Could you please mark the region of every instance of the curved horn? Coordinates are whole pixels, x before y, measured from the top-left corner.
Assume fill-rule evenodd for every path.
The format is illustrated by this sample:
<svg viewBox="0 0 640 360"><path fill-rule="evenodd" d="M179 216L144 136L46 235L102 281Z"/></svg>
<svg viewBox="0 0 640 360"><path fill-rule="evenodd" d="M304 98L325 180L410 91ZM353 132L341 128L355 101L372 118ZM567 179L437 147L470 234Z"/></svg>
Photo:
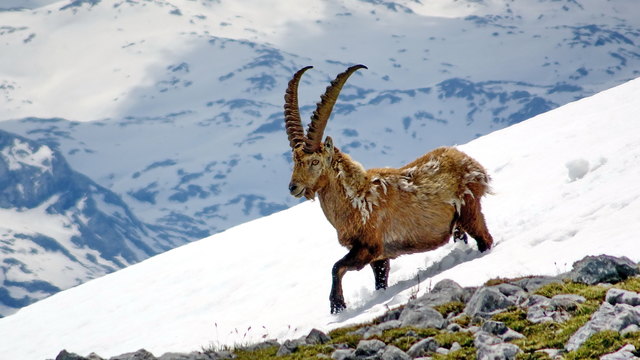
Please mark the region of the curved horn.
<svg viewBox="0 0 640 360"><path fill-rule="evenodd" d="M284 109L285 127L291 147L294 148L305 141L304 129L303 128L300 116L298 102L298 86L300 79L304 72L313 67L311 66L307 66L297 71L289 82L284 98L285 100Z"/></svg>
<svg viewBox="0 0 640 360"><path fill-rule="evenodd" d="M367 67L363 65L355 65L350 67L344 72L337 76L326 89L325 93L321 97L321 101L317 104L317 108L312 115L305 142L305 152L311 153L319 150L325 128L332 111L334 105L342 88L349 76L357 70L362 68L367 69Z"/></svg>

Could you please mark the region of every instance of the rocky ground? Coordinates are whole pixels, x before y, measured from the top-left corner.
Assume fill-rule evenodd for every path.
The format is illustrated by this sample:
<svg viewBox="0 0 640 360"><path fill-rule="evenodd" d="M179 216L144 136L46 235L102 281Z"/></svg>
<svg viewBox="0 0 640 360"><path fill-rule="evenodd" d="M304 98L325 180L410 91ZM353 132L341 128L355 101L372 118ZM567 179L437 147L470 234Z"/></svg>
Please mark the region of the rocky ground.
<svg viewBox="0 0 640 360"><path fill-rule="evenodd" d="M253 345L222 349L214 347L191 353L169 353L156 357L144 349L110 358L110 360L195 360L279 358L284 359L328 358L339 360L381 359L386 360L423 359L596 359L608 360L640 359L640 272L637 265L628 259L601 255L585 258L575 263L571 272L555 277L534 276L517 279L495 279L478 288L464 288L450 280L442 280L423 296L410 300L405 306L391 310L371 323L333 330L327 334L314 329L307 337L279 342L273 340ZM62 350L55 360L105 360L96 354L81 356Z"/></svg>

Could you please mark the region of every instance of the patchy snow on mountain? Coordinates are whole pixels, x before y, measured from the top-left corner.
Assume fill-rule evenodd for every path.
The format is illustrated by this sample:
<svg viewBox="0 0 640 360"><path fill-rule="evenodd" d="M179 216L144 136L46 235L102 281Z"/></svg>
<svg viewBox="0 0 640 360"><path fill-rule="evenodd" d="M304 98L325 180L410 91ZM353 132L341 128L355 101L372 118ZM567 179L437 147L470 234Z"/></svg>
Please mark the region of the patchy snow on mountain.
<svg viewBox="0 0 640 360"><path fill-rule="evenodd" d="M465 286L478 285L493 277L513 277L534 274L558 274L569 270L573 262L587 255L606 254L640 260L635 235L640 225L640 168L637 164L640 159L640 78L590 97L580 100L458 147L485 165L492 177L494 194L483 199L483 209L496 244L488 253L480 254L473 243L450 243L434 251L397 258L391 262L390 288L375 292L371 271L350 272L345 276L344 287L348 309L339 315L329 315L330 267L347 251L338 245L335 232L324 218L318 203L310 201L167 252L125 269L49 297L0 320L0 353L9 358L31 360L50 358L63 349L82 354L94 352L107 357L144 348L158 355L170 351L192 351L211 344L226 345L259 341L265 338L292 338L305 334L314 327L324 330L371 319L391 307L404 303L413 293L422 294L440 279L449 278Z"/></svg>

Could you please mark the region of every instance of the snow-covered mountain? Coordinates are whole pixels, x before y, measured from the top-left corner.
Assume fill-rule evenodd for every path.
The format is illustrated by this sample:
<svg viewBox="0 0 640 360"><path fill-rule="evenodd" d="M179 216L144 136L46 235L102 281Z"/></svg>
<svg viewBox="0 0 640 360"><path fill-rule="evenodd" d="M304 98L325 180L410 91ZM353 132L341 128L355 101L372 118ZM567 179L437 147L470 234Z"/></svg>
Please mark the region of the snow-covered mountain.
<svg viewBox="0 0 640 360"><path fill-rule="evenodd" d="M144 348L158 355L171 351L189 352L214 344L218 346L305 335L313 326L323 330L370 319L405 301L414 293L422 294L441 279L450 278L464 286L478 285L491 278L540 274L555 275L569 270L573 262L587 255L607 254L627 257L636 262L640 261L635 234L640 230L640 188L638 184L640 152L640 78L612 89L570 104L478 139L459 147L486 166L493 178L494 195L484 198L483 206L488 225L496 241L494 248L481 255L472 243L452 242L435 251L402 257L391 262L390 289L375 292L371 271L349 272L345 277L344 287L348 310L338 315L329 315L330 267L347 251L338 245L334 230L325 219L317 202L308 202L164 253L135 265L49 297L0 320L0 352L5 358L31 360L50 358L63 349L84 355L93 352L107 357Z"/></svg>
<svg viewBox="0 0 640 360"><path fill-rule="evenodd" d="M289 151L282 121L282 98L287 81L302 65L316 65L302 80L300 98L303 112L308 115L328 82L352 63L364 63L370 68L353 76L344 90L327 130L338 146L367 166L397 166L436 146L464 142L639 76L640 62L640 9L635 0L539 1L478 0L396 1L360 0L266 1L68 0L11 0L0 3L0 121L0 129L26 137L60 152L73 168L119 196L142 222L162 229L170 242L180 244L298 204L286 191L290 169Z"/></svg>
<svg viewBox="0 0 640 360"><path fill-rule="evenodd" d="M152 229L136 218L119 196L71 169L61 154L55 150L27 139L0 130L0 236L0 312L9 313L36 300L137 262L178 245L167 240L160 229Z"/></svg>

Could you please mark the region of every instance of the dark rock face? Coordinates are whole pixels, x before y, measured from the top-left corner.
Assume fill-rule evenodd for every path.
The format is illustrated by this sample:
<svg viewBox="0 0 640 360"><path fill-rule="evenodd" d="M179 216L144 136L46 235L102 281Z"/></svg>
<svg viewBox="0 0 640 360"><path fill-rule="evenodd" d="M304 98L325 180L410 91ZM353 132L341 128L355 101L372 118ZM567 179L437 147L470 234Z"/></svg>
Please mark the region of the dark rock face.
<svg viewBox="0 0 640 360"><path fill-rule="evenodd" d="M625 280L630 276L638 275L640 272L637 265L629 259L625 257L618 258L606 255L588 256L581 260L574 263L572 271L568 274L568 278L575 282L591 285L604 282L609 283L613 283Z"/></svg>

